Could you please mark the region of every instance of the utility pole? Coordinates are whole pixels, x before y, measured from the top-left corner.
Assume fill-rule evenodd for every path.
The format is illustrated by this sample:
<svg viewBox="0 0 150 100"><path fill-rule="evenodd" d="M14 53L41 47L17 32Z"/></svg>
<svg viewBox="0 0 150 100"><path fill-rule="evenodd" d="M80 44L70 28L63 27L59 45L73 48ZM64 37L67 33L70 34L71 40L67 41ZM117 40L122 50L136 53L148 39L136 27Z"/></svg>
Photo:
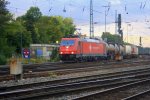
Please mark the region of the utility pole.
<svg viewBox="0 0 150 100"><path fill-rule="evenodd" d="M105 34L106 32L106 16L107 16L106 12L106 8L109 8L111 6L103 6L101 7L105 7Z"/></svg>
<svg viewBox="0 0 150 100"><path fill-rule="evenodd" d="M140 42L139 44L142 48L142 37L140 35L139 43Z"/></svg>
<svg viewBox="0 0 150 100"><path fill-rule="evenodd" d="M94 37L94 30L93 17L93 2L94 1L90 0L90 37Z"/></svg>
<svg viewBox="0 0 150 100"><path fill-rule="evenodd" d="M121 27L122 23L121 14L118 14L118 18L117 22L118 26L118 33L119 33L121 37L121 41L123 44L123 32L121 28L122 26ZM128 29L127 28L127 30L128 30Z"/></svg>

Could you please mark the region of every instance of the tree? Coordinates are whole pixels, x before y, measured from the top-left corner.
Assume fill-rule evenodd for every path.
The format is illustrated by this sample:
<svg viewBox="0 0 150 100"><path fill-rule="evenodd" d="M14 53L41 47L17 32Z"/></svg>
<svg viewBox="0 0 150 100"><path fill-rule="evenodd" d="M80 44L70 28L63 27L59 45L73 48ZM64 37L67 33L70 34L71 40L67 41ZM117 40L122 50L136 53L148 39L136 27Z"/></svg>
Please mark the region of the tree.
<svg viewBox="0 0 150 100"><path fill-rule="evenodd" d="M12 52L14 48L10 46L9 47L7 43L9 40L7 39L7 35L6 28L8 24L9 24L11 19L12 19L12 16L7 9L6 6L8 3L8 2L4 0L0 0L0 64L5 64L8 57L10 57Z"/></svg>
<svg viewBox="0 0 150 100"><path fill-rule="evenodd" d="M60 16L49 16L51 17L46 16L42 16L42 14L39 9L38 7L31 7L27 12L26 14L22 16L17 18L17 20L19 20L24 23L22 24L26 27L27 31L31 32L32 42L35 43L55 43L56 41L60 41L62 37L69 34L73 34L75 30L75 25L73 24L73 20L70 18L64 18Z"/></svg>
<svg viewBox="0 0 150 100"><path fill-rule="evenodd" d="M116 34L113 35L108 32L104 33L106 32L103 32L102 37L103 39L107 38L107 42L109 43L113 43L116 44L114 43L121 44L122 42L122 40L120 36Z"/></svg>
<svg viewBox="0 0 150 100"><path fill-rule="evenodd" d="M49 31L50 37L50 41L51 43L55 43L56 41L60 41L61 37L65 36L64 35L64 32L65 28L64 30L63 18L60 16L52 16L51 18L50 16L50 21L49 21L51 26L50 27Z"/></svg>
<svg viewBox="0 0 150 100"><path fill-rule="evenodd" d="M11 20L12 16L9 12L7 8L6 9L6 4L7 6L8 2L4 0L0 0L0 29L3 29L0 31L3 31L4 26Z"/></svg>
<svg viewBox="0 0 150 100"><path fill-rule="evenodd" d="M51 18L50 16L50 21L49 21L51 26L49 30L50 37L50 41L53 43L57 41L60 41L62 37L67 36L65 35L73 34L75 30L75 25L73 24L73 20L70 18L66 18L64 19L63 17L59 16L52 16Z"/></svg>
<svg viewBox="0 0 150 100"><path fill-rule="evenodd" d="M33 43L39 43L38 39L39 41L39 35L36 31L36 30L34 26L37 21L41 18L42 14L40 11L41 10L37 7L31 7L24 16L23 16L19 18L18 19L18 20L21 19L25 21L24 24L28 32L29 30L31 33Z"/></svg>
<svg viewBox="0 0 150 100"><path fill-rule="evenodd" d="M73 24L73 20L70 18L64 18L60 16L52 16L50 17L46 16L42 16L37 22L35 25L35 27L37 34L39 34L40 39L39 37L40 44L41 43L56 43L56 41L60 41L63 36L64 38L64 36L69 34L73 34L75 30L75 25Z"/></svg>
<svg viewBox="0 0 150 100"><path fill-rule="evenodd" d="M48 31L50 28L50 22L49 24L50 17L46 16L42 16L36 23L35 25L35 29L37 33L38 35L39 33L39 43L49 43L50 37L50 35Z"/></svg>
<svg viewBox="0 0 150 100"><path fill-rule="evenodd" d="M39 8L37 7L31 7L27 12L25 15L25 19L28 21L32 21L34 23L39 20L42 15L42 13L41 13Z"/></svg>
<svg viewBox="0 0 150 100"><path fill-rule="evenodd" d="M73 20L70 18L66 18L63 20L65 27L65 36L70 35L68 34L73 34L75 31L75 25L73 24Z"/></svg>
<svg viewBox="0 0 150 100"><path fill-rule="evenodd" d="M15 47L15 52L17 53L21 53L21 47L29 47L30 43L32 42L31 33L28 31L26 29L22 24L20 21L16 20L17 21L13 21L6 27L7 29L7 36L6 36L9 41L8 40L8 45L11 46Z"/></svg>
<svg viewBox="0 0 150 100"><path fill-rule="evenodd" d="M38 7L31 7L27 12L25 15L18 17L15 21L12 16L6 8L6 5L9 3L4 0L0 0L0 48L1 46L0 53L0 64L5 64L7 59L10 58L13 53L17 53L20 54L21 52L21 47L30 47L28 46L32 43L54 43L61 40L61 38L69 34L73 34L75 30L75 25L73 24L73 20L70 18L64 18L60 16L43 16Z"/></svg>

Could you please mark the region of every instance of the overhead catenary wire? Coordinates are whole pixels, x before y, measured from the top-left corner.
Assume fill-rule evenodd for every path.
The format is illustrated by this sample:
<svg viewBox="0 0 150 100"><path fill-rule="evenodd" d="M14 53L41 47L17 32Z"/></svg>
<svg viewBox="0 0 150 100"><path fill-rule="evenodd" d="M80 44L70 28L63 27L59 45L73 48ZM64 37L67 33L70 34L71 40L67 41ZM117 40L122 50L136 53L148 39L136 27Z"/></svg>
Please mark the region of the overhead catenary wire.
<svg viewBox="0 0 150 100"><path fill-rule="evenodd" d="M87 11L86 5L85 7L84 5L82 9L81 7L83 6L76 5L75 6L75 2L73 5L70 1L68 4L64 4L64 8L63 8L62 12L67 13L68 10L67 10L66 6L77 7L75 8L81 8L82 11L82 12L86 12L84 11L88 12L89 8ZM100 13L102 12L96 11L94 12ZM60 2L58 3L63 3L61 2ZM52 10L51 7L50 10ZM51 0L47 0L49 1ZM82 20L81 18L80 20ZM68 13L69 13L69 12L68 11ZM71 17L71 16L70 15L70 17ZM75 20L76 20L76 19L75 18Z"/></svg>
<svg viewBox="0 0 150 100"><path fill-rule="evenodd" d="M83 13L84 12L86 11L87 13L89 9L88 8L88 7L84 6L82 9ZM52 7L49 7L48 12L48 14L53 10ZM79 7L79 5L71 4L68 6ZM37 0L32 4L37 5L40 5L38 4L37 4ZM102 12L94 10L93 11L93 12L102 13ZM65 6L63 12L66 12L66 9ZM52 0L46 0L50 2ZM23 9L21 10L25 10L27 9ZM22 9L20 8L19 8L17 9ZM55 0L53 0L53 1L54 1ZM67 4L66 3L66 5L67 5Z"/></svg>
<svg viewBox="0 0 150 100"><path fill-rule="evenodd" d="M75 0L71 0L71 2L67 3L69 2L65 2L61 0L44 0L45 3L50 2L51 2L51 3L49 7L49 9L47 9L48 14L53 13L50 15L53 15L55 9L56 11L57 9L55 7L54 8L52 3L56 2L60 3L61 5L65 5L65 7L66 13L70 13L71 11L68 12L68 7L66 6L74 7L80 9L81 9L82 13L83 11L85 15L88 11L89 13L89 7L83 4L80 4L74 1ZM27 9L16 7L12 7L14 8L12 9L14 13L19 13L22 12L26 11ZM137 5L142 3L142 8L144 8L145 9L148 4L147 4L150 0L145 0L145 1L132 3ZM33 5L39 6L40 4L40 0L34 0L34 3L31 5L35 4ZM102 12L96 9L93 9L93 12L98 13L104 14L103 13L105 12ZM126 10L128 10L127 6L128 7L130 7L126 4ZM107 9L109 12L110 9L111 8ZM144 10L143 12L146 17ZM7 6L10 8L11 8L9 5ZM62 7L62 13L63 11L64 7L63 9ZM16 8L17 8L17 12L16 12ZM57 2L59 1L60 1L62 2ZM18 15L20 14L15 14ZM83 17L82 19L84 19ZM45 2L46 1L48 2ZM94 6L95 8L95 5Z"/></svg>

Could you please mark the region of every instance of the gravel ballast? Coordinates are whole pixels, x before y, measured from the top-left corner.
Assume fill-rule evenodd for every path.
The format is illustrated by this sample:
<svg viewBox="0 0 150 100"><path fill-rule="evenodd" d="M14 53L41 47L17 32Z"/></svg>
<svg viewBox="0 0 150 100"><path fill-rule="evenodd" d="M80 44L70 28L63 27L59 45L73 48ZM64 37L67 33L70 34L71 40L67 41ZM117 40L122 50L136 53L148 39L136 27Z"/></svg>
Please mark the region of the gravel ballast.
<svg viewBox="0 0 150 100"><path fill-rule="evenodd" d="M64 75L60 75L58 76L54 75L47 77L30 78L19 80L18 81L12 80L0 82L0 87L7 87L20 85L29 84L41 82L43 82L57 80L72 78L77 77L90 76L95 75L106 74L111 73L122 72L126 71L135 70L141 69L150 68L150 65L144 65L142 66L126 67L117 68L107 69L99 70L95 71L83 72L76 73Z"/></svg>

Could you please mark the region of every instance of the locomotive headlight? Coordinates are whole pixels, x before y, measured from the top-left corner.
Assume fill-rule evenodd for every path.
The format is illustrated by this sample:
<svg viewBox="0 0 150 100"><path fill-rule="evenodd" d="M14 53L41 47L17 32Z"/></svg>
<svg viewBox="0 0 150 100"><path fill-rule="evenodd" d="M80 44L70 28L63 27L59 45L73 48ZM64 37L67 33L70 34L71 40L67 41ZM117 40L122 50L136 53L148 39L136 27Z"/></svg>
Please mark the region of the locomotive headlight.
<svg viewBox="0 0 150 100"><path fill-rule="evenodd" d="M71 54L74 54L74 52L71 52Z"/></svg>
<svg viewBox="0 0 150 100"><path fill-rule="evenodd" d="M60 54L63 54L63 52L60 52Z"/></svg>
<svg viewBox="0 0 150 100"><path fill-rule="evenodd" d="M67 50L69 47L70 46L66 46Z"/></svg>

